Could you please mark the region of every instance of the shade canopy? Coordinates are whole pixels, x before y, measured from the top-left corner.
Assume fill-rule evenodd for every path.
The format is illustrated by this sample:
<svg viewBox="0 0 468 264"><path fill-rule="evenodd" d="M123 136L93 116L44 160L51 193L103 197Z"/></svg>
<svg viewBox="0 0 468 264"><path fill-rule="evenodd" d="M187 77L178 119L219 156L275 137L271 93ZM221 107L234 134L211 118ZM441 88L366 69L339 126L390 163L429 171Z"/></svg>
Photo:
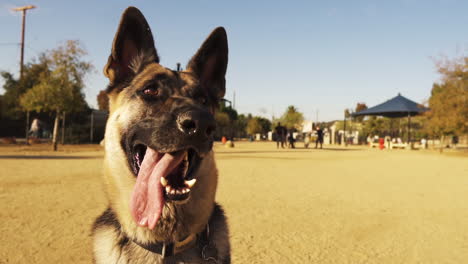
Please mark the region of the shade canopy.
<svg viewBox="0 0 468 264"><path fill-rule="evenodd" d="M428 108L426 108L409 99L398 94L399 95L391 99L390 99L383 103L359 112L353 113L352 116L356 116L373 115L389 117L402 117L413 116L424 112L428 110Z"/></svg>

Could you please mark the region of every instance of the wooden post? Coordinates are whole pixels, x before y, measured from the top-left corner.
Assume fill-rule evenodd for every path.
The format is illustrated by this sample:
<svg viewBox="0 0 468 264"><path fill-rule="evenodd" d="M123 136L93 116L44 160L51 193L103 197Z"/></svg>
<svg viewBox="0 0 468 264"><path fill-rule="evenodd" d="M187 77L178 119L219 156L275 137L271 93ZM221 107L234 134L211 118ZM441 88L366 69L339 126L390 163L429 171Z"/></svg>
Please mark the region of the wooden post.
<svg viewBox="0 0 468 264"><path fill-rule="evenodd" d="M90 123L91 121L90 132L90 143L93 143L93 138L94 126L93 128L94 124L94 114L93 116L94 110L92 110L91 115L91 119Z"/></svg>
<svg viewBox="0 0 468 264"><path fill-rule="evenodd" d="M57 138L59 122L60 115L60 111L57 111L54 123L53 134L53 141L52 139L53 146L53 150L56 151L57 151Z"/></svg>
<svg viewBox="0 0 468 264"><path fill-rule="evenodd" d="M67 113L63 112L62 121L62 129L61 144L64 145L65 139L65 122L66 114Z"/></svg>
<svg viewBox="0 0 468 264"><path fill-rule="evenodd" d="M411 121L410 114L408 114L408 127L407 136L408 144L412 143L409 141L411 141L410 132L411 126L410 128Z"/></svg>
<svg viewBox="0 0 468 264"><path fill-rule="evenodd" d="M30 113L31 112L27 111L26 116L26 126L25 133L26 131L25 135L26 145L29 145L29 125Z"/></svg>

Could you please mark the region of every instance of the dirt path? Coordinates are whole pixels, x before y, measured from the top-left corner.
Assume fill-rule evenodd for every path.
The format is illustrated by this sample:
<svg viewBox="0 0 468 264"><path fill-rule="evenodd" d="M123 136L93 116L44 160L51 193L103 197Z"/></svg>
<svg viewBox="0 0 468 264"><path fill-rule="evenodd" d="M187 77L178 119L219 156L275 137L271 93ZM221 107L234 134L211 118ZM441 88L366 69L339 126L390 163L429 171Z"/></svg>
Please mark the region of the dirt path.
<svg viewBox="0 0 468 264"><path fill-rule="evenodd" d="M227 212L230 222L233 263L460 263L464 263L468 257L468 158L413 151L381 151L359 148L315 150L276 150L274 143L240 143L233 149L216 146L218 165L221 176L217 198ZM54 153L37 149L22 149L0 146L0 211L2 242L0 250L0 263L91 263L90 227L93 220L103 209L106 203L100 184L103 153L97 147L70 147L63 152Z"/></svg>

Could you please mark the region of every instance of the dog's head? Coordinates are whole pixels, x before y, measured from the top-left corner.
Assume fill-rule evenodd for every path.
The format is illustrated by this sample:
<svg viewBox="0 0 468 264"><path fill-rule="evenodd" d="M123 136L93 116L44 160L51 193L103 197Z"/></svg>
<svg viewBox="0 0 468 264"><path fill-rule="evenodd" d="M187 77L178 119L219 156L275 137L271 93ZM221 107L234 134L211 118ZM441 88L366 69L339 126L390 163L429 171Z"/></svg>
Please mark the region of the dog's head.
<svg viewBox="0 0 468 264"><path fill-rule="evenodd" d="M104 74L111 80L107 91L109 98L110 114L106 130L106 155L107 165L112 173L126 176L111 180L117 187L117 192L127 194L130 184L133 189L129 199L130 212L135 222L144 227L154 228L162 214L163 208L167 203L181 204L188 203L196 190L194 186L201 184L200 167L204 160L209 158L213 143L213 132L215 128L214 112L225 93L225 78L228 56L227 37L224 28L216 28L209 36L189 62L185 71L174 71L159 64L159 57L155 47L153 37L147 21L138 9L130 7L123 13L119 27L114 39L112 52L104 69ZM115 164L108 160L125 160L125 164Z"/></svg>

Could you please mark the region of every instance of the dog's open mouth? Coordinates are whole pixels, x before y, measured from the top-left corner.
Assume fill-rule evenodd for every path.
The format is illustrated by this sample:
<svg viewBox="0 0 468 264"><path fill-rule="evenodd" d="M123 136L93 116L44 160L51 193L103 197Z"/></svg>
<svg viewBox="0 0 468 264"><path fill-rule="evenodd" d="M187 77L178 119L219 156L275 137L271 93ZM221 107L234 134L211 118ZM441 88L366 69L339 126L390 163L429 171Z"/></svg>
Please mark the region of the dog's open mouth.
<svg viewBox="0 0 468 264"><path fill-rule="evenodd" d="M147 226L151 229L153 229L161 214L165 201L175 201L182 202L188 200L192 188L197 180L194 177L195 172L201 160L201 158L194 149L189 148L166 153L162 153L155 150L142 144L137 144L133 149L131 159L131 166L133 171L137 177L130 204L132 214L136 222L141 226Z"/></svg>
<svg viewBox="0 0 468 264"><path fill-rule="evenodd" d="M160 178L160 183L164 188L166 197L170 200L185 200L196 181L196 180L193 176L195 171L198 166L201 159L200 157L194 149L188 148L190 149L167 153L157 153L162 157L163 155L182 156L182 159L179 164L175 164L175 168L168 174ZM139 174L143 160L145 156L147 149L145 145L139 144L135 146L132 163L135 175Z"/></svg>
<svg viewBox="0 0 468 264"><path fill-rule="evenodd" d="M158 162L165 155L169 155L180 158L177 161L182 158L178 164L171 164L176 167L166 175L162 175L160 182L164 190L165 199L179 201L187 199L189 196L190 190L197 181L194 177L194 173L199 164L201 158L194 149L189 148L185 150L181 150L169 153L158 153ZM134 147L132 164L133 164L132 168L135 175L139 174L148 147L142 144L139 144Z"/></svg>

